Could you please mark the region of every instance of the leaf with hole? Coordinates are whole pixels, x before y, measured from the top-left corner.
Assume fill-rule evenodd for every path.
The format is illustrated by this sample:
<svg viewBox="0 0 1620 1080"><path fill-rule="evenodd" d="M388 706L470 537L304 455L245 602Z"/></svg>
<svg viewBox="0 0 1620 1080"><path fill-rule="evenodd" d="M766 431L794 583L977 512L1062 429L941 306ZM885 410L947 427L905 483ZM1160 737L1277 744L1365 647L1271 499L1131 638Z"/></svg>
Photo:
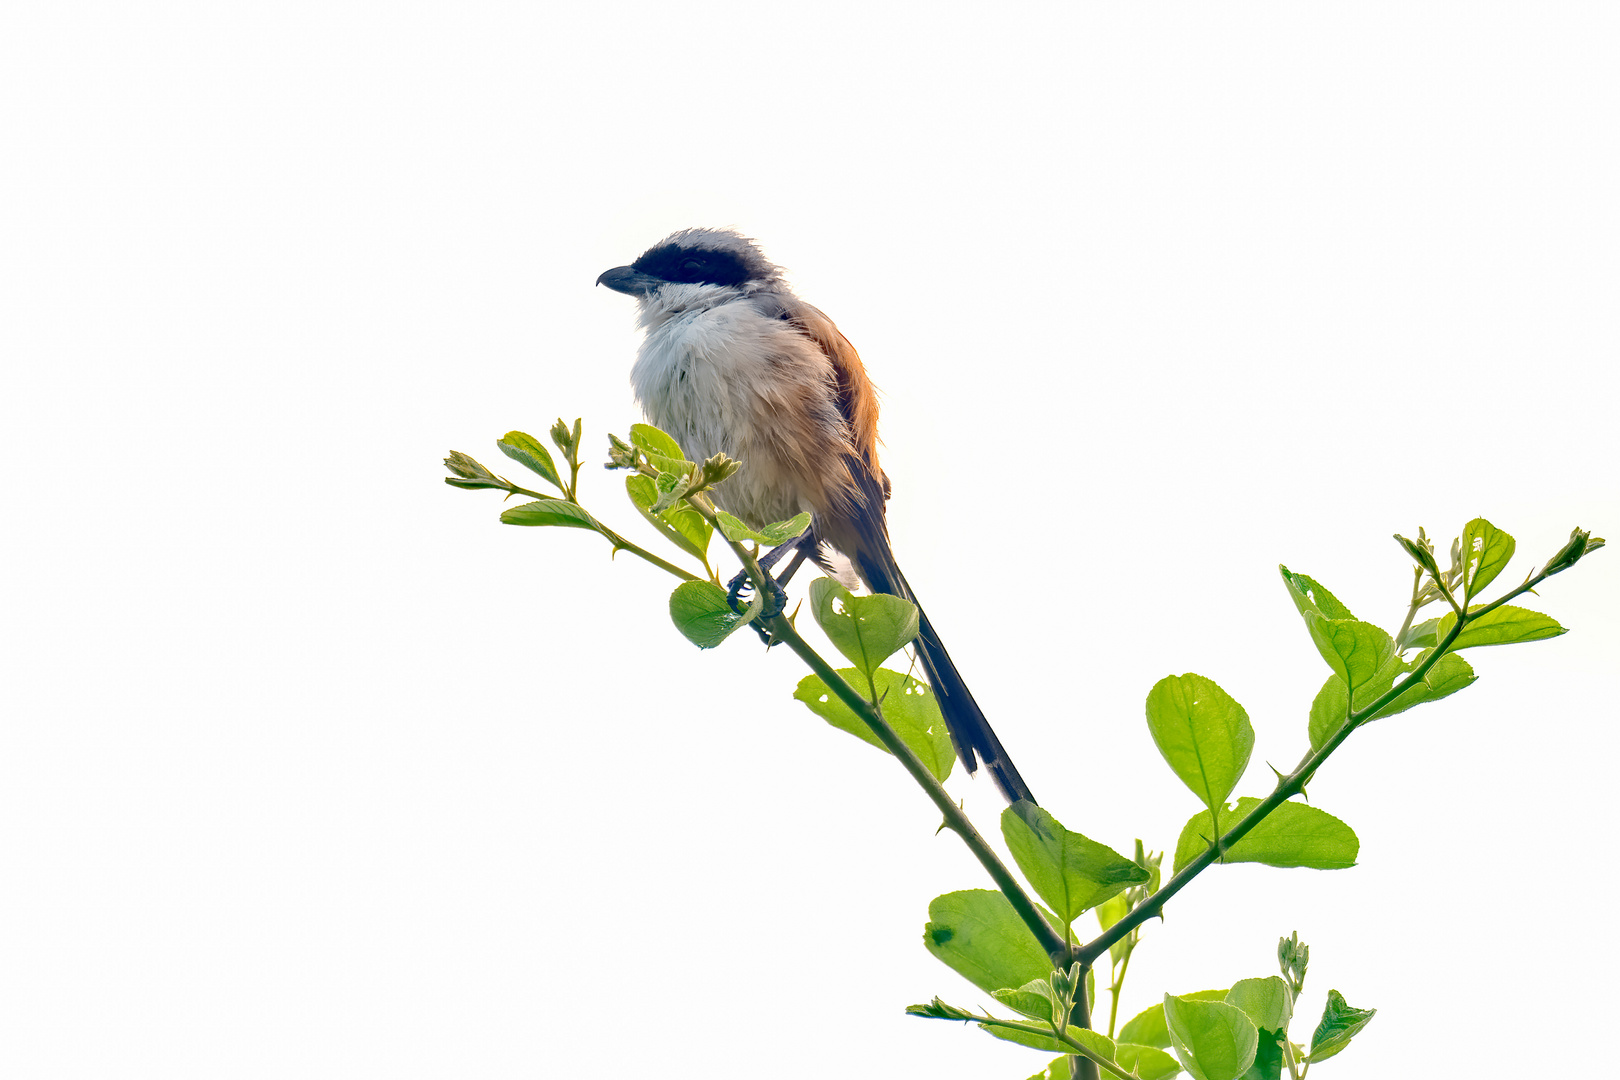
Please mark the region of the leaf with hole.
<svg viewBox="0 0 1620 1080"><path fill-rule="evenodd" d="M916 606L899 597L883 594L855 596L832 578L820 577L810 587L810 602L813 616L834 646L863 672L875 670L882 662L913 640L917 635L919 618Z"/></svg>
<svg viewBox="0 0 1620 1080"><path fill-rule="evenodd" d="M1278 566L1294 604L1302 616L1313 612L1329 619L1354 619L1353 614L1327 589L1306 575L1293 573L1285 566Z"/></svg>
<svg viewBox="0 0 1620 1080"><path fill-rule="evenodd" d="M1463 563L1464 595L1470 599L1478 595L1500 572L1512 558L1517 544L1512 536L1494 526L1484 518L1475 518L1466 525L1460 541Z"/></svg>
<svg viewBox="0 0 1620 1080"><path fill-rule="evenodd" d="M878 669L872 676L880 703L881 716L941 783L950 775L956 759L950 736L931 688L910 676L888 669ZM850 733L888 753L886 748L862 719L841 699L835 695L819 675L811 674L802 678L792 696L834 727ZM866 693L866 675L854 668L843 668L836 672L861 693Z"/></svg>

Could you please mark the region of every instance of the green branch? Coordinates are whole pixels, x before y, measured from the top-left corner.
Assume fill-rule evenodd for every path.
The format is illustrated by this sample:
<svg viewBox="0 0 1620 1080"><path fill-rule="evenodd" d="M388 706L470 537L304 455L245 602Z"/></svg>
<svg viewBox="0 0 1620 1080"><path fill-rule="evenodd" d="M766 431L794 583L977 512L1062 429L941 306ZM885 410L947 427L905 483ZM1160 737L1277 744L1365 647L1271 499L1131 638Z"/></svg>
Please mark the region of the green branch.
<svg viewBox="0 0 1620 1080"><path fill-rule="evenodd" d="M1027 894L963 811L913 751L892 729L873 705L835 671L832 666L809 645L784 614L764 621L774 638L797 654L868 727L910 774L943 814L946 826L956 832L990 876L1056 966L1064 966L1070 948L1044 918ZM726 540L754 583L757 598L768 595L765 572L741 541ZM689 495L686 500L724 537L710 500Z"/></svg>
<svg viewBox="0 0 1620 1080"><path fill-rule="evenodd" d="M1105 1059L1069 1035L1066 1030L1059 1031L1050 1023L1045 1025L1011 1021L990 1017L974 1018L982 1027L999 1027L1056 1039L1072 1049L1070 1057L1081 1057L1122 1080L1137 1080L1134 1075L1116 1063Z"/></svg>
<svg viewBox="0 0 1620 1080"><path fill-rule="evenodd" d="M708 580L671 563L631 542L598 522L595 526L596 531L608 539L613 544L615 551L625 550L670 573L685 580L694 581Z"/></svg>
<svg viewBox="0 0 1620 1080"><path fill-rule="evenodd" d="M1448 651L1465 626L1533 588L1566 566L1551 564L1493 603L1462 613L1447 635L1407 677L1366 707L1350 714L1335 734L1319 750L1307 754L1298 767L1280 781L1273 792L1201 854L1175 875L1161 890L1075 954L1081 961L1090 965L1131 930L1159 913L1165 903L1279 806L1300 792L1324 761L1358 728L1423 679L1436 662Z"/></svg>

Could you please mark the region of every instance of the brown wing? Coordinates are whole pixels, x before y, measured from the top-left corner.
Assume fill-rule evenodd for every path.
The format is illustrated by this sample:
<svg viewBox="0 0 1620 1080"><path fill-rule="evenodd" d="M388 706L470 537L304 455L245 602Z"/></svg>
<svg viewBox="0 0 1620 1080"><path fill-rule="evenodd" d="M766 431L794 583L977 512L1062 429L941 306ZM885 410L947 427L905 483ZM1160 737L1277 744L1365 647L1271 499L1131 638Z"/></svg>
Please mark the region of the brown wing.
<svg viewBox="0 0 1620 1080"><path fill-rule="evenodd" d="M889 545L884 504L891 487L877 460L877 396L855 349L822 311L802 304L783 316L819 345L836 372L839 407L850 426L860 460L845 456L860 495L845 512L823 515L815 524L816 534L847 555L873 592L898 595L916 604L916 597L897 565ZM1034 799L954 665L927 616L919 605L920 631L916 642L918 657L933 688L957 753L971 773L981 757L1009 802Z"/></svg>
<svg viewBox="0 0 1620 1080"><path fill-rule="evenodd" d="M789 320L817 345L830 361L836 378L838 405L850 427L854 444L864 460L865 468L881 487L884 499L888 497L890 485L878 462L877 447L878 404L876 391L855 348L828 317L816 307L800 302L787 314Z"/></svg>

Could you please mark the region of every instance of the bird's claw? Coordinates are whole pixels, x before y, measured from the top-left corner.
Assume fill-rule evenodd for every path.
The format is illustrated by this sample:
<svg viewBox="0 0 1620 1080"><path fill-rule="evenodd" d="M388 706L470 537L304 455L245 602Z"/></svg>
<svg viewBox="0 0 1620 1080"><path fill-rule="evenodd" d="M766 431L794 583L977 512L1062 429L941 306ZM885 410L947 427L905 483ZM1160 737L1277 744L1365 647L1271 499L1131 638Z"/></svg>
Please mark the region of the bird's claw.
<svg viewBox="0 0 1620 1080"><path fill-rule="evenodd" d="M757 617L760 620L774 618L785 610L787 599L786 590L768 572L764 578L769 584L769 595ZM729 583L727 597L730 608L739 614L744 614L748 605L743 595L753 587L746 570L739 572Z"/></svg>

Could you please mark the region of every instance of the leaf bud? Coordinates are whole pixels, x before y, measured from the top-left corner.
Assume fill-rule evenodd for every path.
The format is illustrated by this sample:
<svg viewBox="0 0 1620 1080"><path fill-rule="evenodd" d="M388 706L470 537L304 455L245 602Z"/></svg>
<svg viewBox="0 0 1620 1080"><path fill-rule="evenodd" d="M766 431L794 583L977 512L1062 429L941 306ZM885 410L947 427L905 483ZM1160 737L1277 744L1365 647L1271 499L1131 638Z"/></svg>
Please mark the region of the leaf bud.
<svg viewBox="0 0 1620 1080"><path fill-rule="evenodd" d="M1543 573L1549 576L1570 568L1585 555L1604 546L1606 541L1602 538L1593 538L1588 531L1577 528L1572 531L1569 542L1544 566Z"/></svg>
<svg viewBox="0 0 1620 1080"><path fill-rule="evenodd" d="M706 460L702 465L700 483L705 487L720 483L734 474L741 466L741 462L731 458L722 452L714 455Z"/></svg>
<svg viewBox="0 0 1620 1080"><path fill-rule="evenodd" d="M1280 938L1278 946L1278 962L1282 974L1289 979L1296 993L1303 985L1308 965L1309 947L1298 940L1297 930L1287 938Z"/></svg>
<svg viewBox="0 0 1620 1080"><path fill-rule="evenodd" d="M510 491L513 487L508 481L492 473L470 456L453 450L444 461L447 470L455 475L444 478L446 483L456 487L469 490L489 488Z"/></svg>
<svg viewBox="0 0 1620 1080"><path fill-rule="evenodd" d="M498 478L473 458L459 451L451 451L449 456L443 461L447 470L459 477L470 480L498 480Z"/></svg>
<svg viewBox="0 0 1620 1080"><path fill-rule="evenodd" d="M571 457L576 449L576 444L571 430L560 417L549 431L550 436L555 445L566 455Z"/></svg>
<svg viewBox="0 0 1620 1080"><path fill-rule="evenodd" d="M624 441L615 435L609 434L610 447L609 452L609 463L606 467L610 469L615 468L635 469L639 467L641 453L639 449Z"/></svg>
<svg viewBox="0 0 1620 1080"><path fill-rule="evenodd" d="M1395 533L1394 538L1399 542L1416 562L1433 576L1439 578L1440 572L1432 552L1432 543L1425 538L1420 541L1414 541Z"/></svg>

